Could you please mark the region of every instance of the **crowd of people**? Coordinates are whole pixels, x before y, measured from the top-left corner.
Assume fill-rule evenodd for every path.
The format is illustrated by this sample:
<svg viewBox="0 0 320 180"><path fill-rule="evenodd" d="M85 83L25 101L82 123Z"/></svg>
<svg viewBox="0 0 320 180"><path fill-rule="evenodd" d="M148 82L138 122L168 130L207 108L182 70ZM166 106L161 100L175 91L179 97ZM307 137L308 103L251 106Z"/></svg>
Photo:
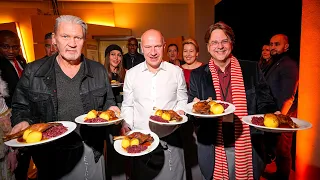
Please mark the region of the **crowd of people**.
<svg viewBox="0 0 320 180"><path fill-rule="evenodd" d="M16 34L7 30L0 30L0 136L16 133L35 123L64 120L73 121L77 116L88 113L92 109L100 111L109 109L121 114L124 119L120 124L101 127L78 125L75 131L62 138L46 144L17 149L8 147L0 139L0 180L20 180L33 179L46 180L65 179L106 180L104 179L156 180L247 179L289 179L292 161L291 149L293 133L266 133L242 123L241 118L246 115L272 113L289 115L295 118L297 107L298 65L288 54L289 46L288 36L282 34L277 34L271 37L270 41L262 46L261 59L257 62L237 59L232 53L235 42L235 35L231 27L223 22L218 22L211 25L204 34L206 45L210 58L207 62L198 60L200 46L195 39L187 38L182 43L182 59L178 60L179 50L177 44L169 44L167 50L168 61L164 61L166 43L163 35L159 30L151 29L144 32L141 37L142 55L138 51L138 40L133 37L127 40L128 53L124 54L120 46L111 43L105 50L105 64L88 59L81 53L87 32L87 24L78 17L70 15L61 15L56 20L53 31L45 35L45 57L27 64L20 54L20 40ZM160 126L147 121L155 106L160 109L172 109L182 116L187 103L208 99L209 97L234 104L236 108L234 113L217 119L196 117L188 115L189 121L181 126ZM143 156L132 158L122 156L114 151L112 136L125 134L135 129L153 131L160 137L160 143L155 150ZM116 82L118 86L111 86Z"/></svg>

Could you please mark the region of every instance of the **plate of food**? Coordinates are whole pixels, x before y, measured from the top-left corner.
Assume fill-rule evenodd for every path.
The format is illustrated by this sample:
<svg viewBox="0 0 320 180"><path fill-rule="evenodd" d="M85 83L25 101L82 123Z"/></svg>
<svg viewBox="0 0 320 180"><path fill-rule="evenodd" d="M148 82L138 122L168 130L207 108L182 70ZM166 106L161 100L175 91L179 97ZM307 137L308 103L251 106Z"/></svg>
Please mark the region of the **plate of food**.
<svg viewBox="0 0 320 180"><path fill-rule="evenodd" d="M236 109L234 105L230 103L218 100L213 100L210 98L206 99L208 100L204 100L197 102L192 102L187 104L185 110L185 112L191 115L204 118L211 118L223 116L233 113L235 110Z"/></svg>
<svg viewBox="0 0 320 180"><path fill-rule="evenodd" d="M176 112L172 110L168 110L156 109L155 114L150 116L149 121L150 121L157 124L161 125L165 125L169 126L173 125L177 125L185 123L188 121L188 117L184 115L180 115Z"/></svg>
<svg viewBox="0 0 320 180"><path fill-rule="evenodd" d="M110 83L112 87L119 87L123 85L123 83L118 82L120 81L112 80L111 83Z"/></svg>
<svg viewBox="0 0 320 180"><path fill-rule="evenodd" d="M128 133L128 135L124 136L115 136L114 139L114 147L117 152L122 155L134 157L135 156L141 156L149 153L156 149L159 143L159 138L156 134L151 131L143 130L133 130Z"/></svg>
<svg viewBox="0 0 320 180"><path fill-rule="evenodd" d="M242 120L243 122L260 130L264 131L277 133L286 132L292 132L300 130L304 130L308 129L312 127L312 124L306 121L299 119L280 114L277 115L272 113L266 113L268 114L263 114L251 115L243 117Z"/></svg>
<svg viewBox="0 0 320 180"><path fill-rule="evenodd" d="M66 121L57 121L55 122L43 123L39 123L31 125L27 128L17 133L10 135L4 136L3 138L4 142L7 146L14 147L21 147L32 146L50 142L65 136L72 132L76 127L76 125L74 122Z"/></svg>
<svg viewBox="0 0 320 180"><path fill-rule="evenodd" d="M120 115L111 110L101 111L92 110L85 114L81 115L76 118L75 121L76 123L83 124L90 126L104 126L111 125L117 123L122 120L124 119L120 117Z"/></svg>

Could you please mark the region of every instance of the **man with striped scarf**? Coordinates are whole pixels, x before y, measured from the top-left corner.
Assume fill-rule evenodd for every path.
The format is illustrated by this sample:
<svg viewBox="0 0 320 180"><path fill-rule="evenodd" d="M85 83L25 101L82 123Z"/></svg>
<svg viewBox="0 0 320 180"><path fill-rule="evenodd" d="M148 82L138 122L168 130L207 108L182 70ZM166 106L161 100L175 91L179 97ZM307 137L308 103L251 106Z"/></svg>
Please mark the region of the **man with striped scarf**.
<svg viewBox="0 0 320 180"><path fill-rule="evenodd" d="M263 170L263 162L258 153L260 147L261 151L261 141L255 141L260 132L241 122L241 117L252 114L274 112L278 110L264 77L256 62L238 60L232 54L234 39L233 29L221 21L210 26L206 33L205 38L207 45L207 49L211 56L209 63L196 69L191 72L190 83L189 102L194 101L204 100L211 96L214 99L225 101L234 104L236 108L234 114L215 119L208 119L196 118L195 123L198 142L198 158L201 171L205 179L231 179L244 180L259 179L260 174Z"/></svg>

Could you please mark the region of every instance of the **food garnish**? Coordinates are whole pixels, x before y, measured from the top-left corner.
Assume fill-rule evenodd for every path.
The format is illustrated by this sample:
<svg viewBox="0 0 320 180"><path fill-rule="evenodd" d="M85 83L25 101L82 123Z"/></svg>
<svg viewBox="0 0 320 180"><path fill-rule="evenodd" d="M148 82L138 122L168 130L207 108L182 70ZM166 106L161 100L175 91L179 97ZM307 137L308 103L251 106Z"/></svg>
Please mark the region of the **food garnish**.
<svg viewBox="0 0 320 180"><path fill-rule="evenodd" d="M292 120L289 116L281 114L276 114L268 113L263 116L265 117L259 117L253 116L251 120L252 123L256 125L263 126L271 128L299 128L299 126L295 123Z"/></svg>
<svg viewBox="0 0 320 180"><path fill-rule="evenodd" d="M115 112L111 110L101 111L100 111L93 110L89 111L84 119L85 122L92 123L104 122L108 121L117 120L118 118Z"/></svg>
<svg viewBox="0 0 320 180"><path fill-rule="evenodd" d="M146 134L139 132L135 132L131 134L126 136L116 136L115 135L114 140L117 140L122 139L121 145L123 149L127 151L129 153L139 153L145 150L152 144L154 140L152 136L150 134Z"/></svg>
<svg viewBox="0 0 320 180"><path fill-rule="evenodd" d="M210 115L215 115L224 113L225 109L227 109L229 105L229 104L219 102L219 103L211 99L213 98L209 97L208 99L204 101L200 101L194 104L192 110L193 113L203 114Z"/></svg>
<svg viewBox="0 0 320 180"><path fill-rule="evenodd" d="M33 143L52 138L60 135L64 133L68 130L62 123L37 123L39 124L34 124L21 131L11 135L4 136L3 139L5 142L16 138L18 142Z"/></svg>
<svg viewBox="0 0 320 180"><path fill-rule="evenodd" d="M175 122L179 122L183 120L183 118L176 112L172 110L166 110L158 109L154 107L154 108L156 111L154 116L150 116L150 119L160 122L166 123Z"/></svg>

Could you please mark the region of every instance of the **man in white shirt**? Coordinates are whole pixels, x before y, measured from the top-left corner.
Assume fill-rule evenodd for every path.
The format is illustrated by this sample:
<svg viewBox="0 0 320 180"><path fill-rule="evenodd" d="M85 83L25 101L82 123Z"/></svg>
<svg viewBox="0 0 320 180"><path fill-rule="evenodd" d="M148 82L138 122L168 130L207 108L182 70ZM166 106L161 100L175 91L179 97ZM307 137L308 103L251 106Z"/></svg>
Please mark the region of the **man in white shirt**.
<svg viewBox="0 0 320 180"><path fill-rule="evenodd" d="M165 44L163 35L157 30L151 29L142 34L142 47L146 61L134 67L127 71L123 89L124 95L124 100L122 104L122 114L125 120L123 124L122 133L126 133L132 129L151 130L160 136L161 141L157 149L147 155L136 158L133 163L133 168L131 172L132 179L172 179L179 180L185 179L184 157L179 133L174 131L179 127L175 126L162 126L150 123L149 122L150 115L153 115L153 107L161 109L172 109L183 115L183 109L187 102L187 94L186 85L183 72L179 67L164 61L162 61Z"/></svg>

